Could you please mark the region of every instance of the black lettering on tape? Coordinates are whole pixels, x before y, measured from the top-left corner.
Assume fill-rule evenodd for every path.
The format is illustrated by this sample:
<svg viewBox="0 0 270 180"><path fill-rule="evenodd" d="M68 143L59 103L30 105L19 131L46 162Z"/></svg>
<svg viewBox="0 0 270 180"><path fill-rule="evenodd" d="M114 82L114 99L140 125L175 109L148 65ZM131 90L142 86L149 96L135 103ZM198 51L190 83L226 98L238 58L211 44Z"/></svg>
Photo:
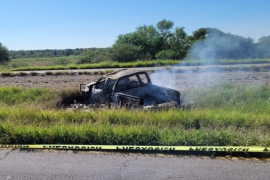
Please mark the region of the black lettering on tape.
<svg viewBox="0 0 270 180"><path fill-rule="evenodd" d="M237 151L241 151L245 152L249 151L249 148L234 148L218 147L194 147L196 148L192 147L189 147L189 151L221 151L228 152ZM266 149L267 151L267 148Z"/></svg>
<svg viewBox="0 0 270 180"><path fill-rule="evenodd" d="M0 148L30 148L29 145L1 145L0 143Z"/></svg>
<svg viewBox="0 0 270 180"><path fill-rule="evenodd" d="M189 151L215 151L234 152L249 152L251 149L251 152L270 152L270 148L268 147L261 147L261 150L255 149L253 150L252 148L248 147L214 147L216 146L210 147L207 146L203 147L197 147L191 146L186 148ZM116 150L141 150L148 151L172 151L176 149L171 146L121 146L116 146ZM40 148L49 149L102 149L102 146L81 145L41 145ZM16 145L0 144L0 148L39 148L39 145ZM179 149L179 151L186 151L180 147L182 150Z"/></svg>

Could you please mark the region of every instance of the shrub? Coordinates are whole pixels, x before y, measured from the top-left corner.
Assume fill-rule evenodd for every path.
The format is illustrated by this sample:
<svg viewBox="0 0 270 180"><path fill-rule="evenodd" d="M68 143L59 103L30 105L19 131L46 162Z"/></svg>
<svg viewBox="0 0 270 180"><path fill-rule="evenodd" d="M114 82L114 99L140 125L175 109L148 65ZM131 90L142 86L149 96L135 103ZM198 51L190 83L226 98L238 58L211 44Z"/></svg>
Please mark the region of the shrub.
<svg viewBox="0 0 270 180"><path fill-rule="evenodd" d="M0 41L0 64L2 64L11 60L9 51L8 50L5 46L4 47Z"/></svg>
<svg viewBox="0 0 270 180"><path fill-rule="evenodd" d="M106 61L110 61L109 55L107 50L100 51L88 50L89 51L84 51L80 58L79 59L77 63L78 64L85 64L94 63L98 63Z"/></svg>
<svg viewBox="0 0 270 180"><path fill-rule="evenodd" d="M139 57L139 52L141 51L141 47L140 46L136 46L131 44L115 44L111 50L111 56L113 61L122 62L131 62L136 61Z"/></svg>
<svg viewBox="0 0 270 180"><path fill-rule="evenodd" d="M179 59L177 58L178 56L178 55L175 51L171 50L164 50L159 52L154 56L158 59Z"/></svg>

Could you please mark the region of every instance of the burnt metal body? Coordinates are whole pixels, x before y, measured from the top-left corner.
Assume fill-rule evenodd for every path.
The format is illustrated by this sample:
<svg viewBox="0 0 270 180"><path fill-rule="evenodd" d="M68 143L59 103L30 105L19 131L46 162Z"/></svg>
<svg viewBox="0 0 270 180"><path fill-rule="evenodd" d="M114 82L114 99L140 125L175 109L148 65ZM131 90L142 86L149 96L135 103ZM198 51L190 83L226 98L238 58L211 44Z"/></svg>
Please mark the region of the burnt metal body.
<svg viewBox="0 0 270 180"><path fill-rule="evenodd" d="M101 76L101 77L98 81L87 84L80 84L80 91L85 94L86 99L87 99L89 104L107 104L109 107L113 104L119 107L123 106L140 108L151 108L169 106L176 106L180 105L180 92L176 90L164 87L153 85L149 76L147 72L143 71L129 70L124 69L118 71Z"/></svg>

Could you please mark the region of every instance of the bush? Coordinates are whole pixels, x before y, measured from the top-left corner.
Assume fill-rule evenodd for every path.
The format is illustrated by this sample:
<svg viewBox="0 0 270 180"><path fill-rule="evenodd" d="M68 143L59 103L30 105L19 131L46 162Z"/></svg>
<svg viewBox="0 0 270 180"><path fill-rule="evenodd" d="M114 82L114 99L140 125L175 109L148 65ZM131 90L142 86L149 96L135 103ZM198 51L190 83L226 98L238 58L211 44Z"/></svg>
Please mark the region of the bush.
<svg viewBox="0 0 270 180"><path fill-rule="evenodd" d="M159 52L154 56L158 59L178 59L178 55L175 51L171 50L163 50Z"/></svg>
<svg viewBox="0 0 270 180"><path fill-rule="evenodd" d="M0 64L5 64L3 63L7 62L11 60L9 51L8 50L5 46L2 45L2 43L0 43Z"/></svg>
<svg viewBox="0 0 270 180"><path fill-rule="evenodd" d="M139 58L141 49L141 47L139 46L134 45L130 44L115 44L111 50L111 56L113 61L120 62L131 62L135 61Z"/></svg>
<svg viewBox="0 0 270 180"><path fill-rule="evenodd" d="M109 56L109 50L105 49L103 50L98 49L100 50L88 50L83 52L77 63L78 64L85 64L98 63L107 61L111 61L111 60Z"/></svg>
<svg viewBox="0 0 270 180"><path fill-rule="evenodd" d="M70 59L62 58L58 58L60 59L56 59L54 63L54 65L67 65L71 63Z"/></svg>

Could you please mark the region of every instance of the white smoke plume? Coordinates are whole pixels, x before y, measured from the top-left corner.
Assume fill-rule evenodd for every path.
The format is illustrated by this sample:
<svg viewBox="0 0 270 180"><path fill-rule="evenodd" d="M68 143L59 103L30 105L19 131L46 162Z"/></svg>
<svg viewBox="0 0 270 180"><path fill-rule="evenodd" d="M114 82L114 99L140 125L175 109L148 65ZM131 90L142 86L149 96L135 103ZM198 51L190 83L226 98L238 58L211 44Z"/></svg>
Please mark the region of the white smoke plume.
<svg viewBox="0 0 270 180"><path fill-rule="evenodd" d="M215 29L208 32L206 38L203 40L196 42L190 49L185 60L186 61L194 60L198 60L202 62L202 65L214 65L217 60L222 59L230 59L234 58L239 59L244 58L251 57L254 49L253 44L254 44L252 39L225 33ZM182 63L181 66L177 65L168 70L168 69L161 71L157 71L151 74L151 78L153 83L154 84L171 88L176 89L183 89L183 86L181 84L181 80L175 72L179 69L184 69L185 72L192 84L198 84L199 87L204 86L209 86L209 82L212 85L220 83L217 77L216 79L217 72L208 71L200 73L192 73L197 69L203 68L199 66L197 67L185 66L184 67ZM190 68L190 72L186 71Z"/></svg>

